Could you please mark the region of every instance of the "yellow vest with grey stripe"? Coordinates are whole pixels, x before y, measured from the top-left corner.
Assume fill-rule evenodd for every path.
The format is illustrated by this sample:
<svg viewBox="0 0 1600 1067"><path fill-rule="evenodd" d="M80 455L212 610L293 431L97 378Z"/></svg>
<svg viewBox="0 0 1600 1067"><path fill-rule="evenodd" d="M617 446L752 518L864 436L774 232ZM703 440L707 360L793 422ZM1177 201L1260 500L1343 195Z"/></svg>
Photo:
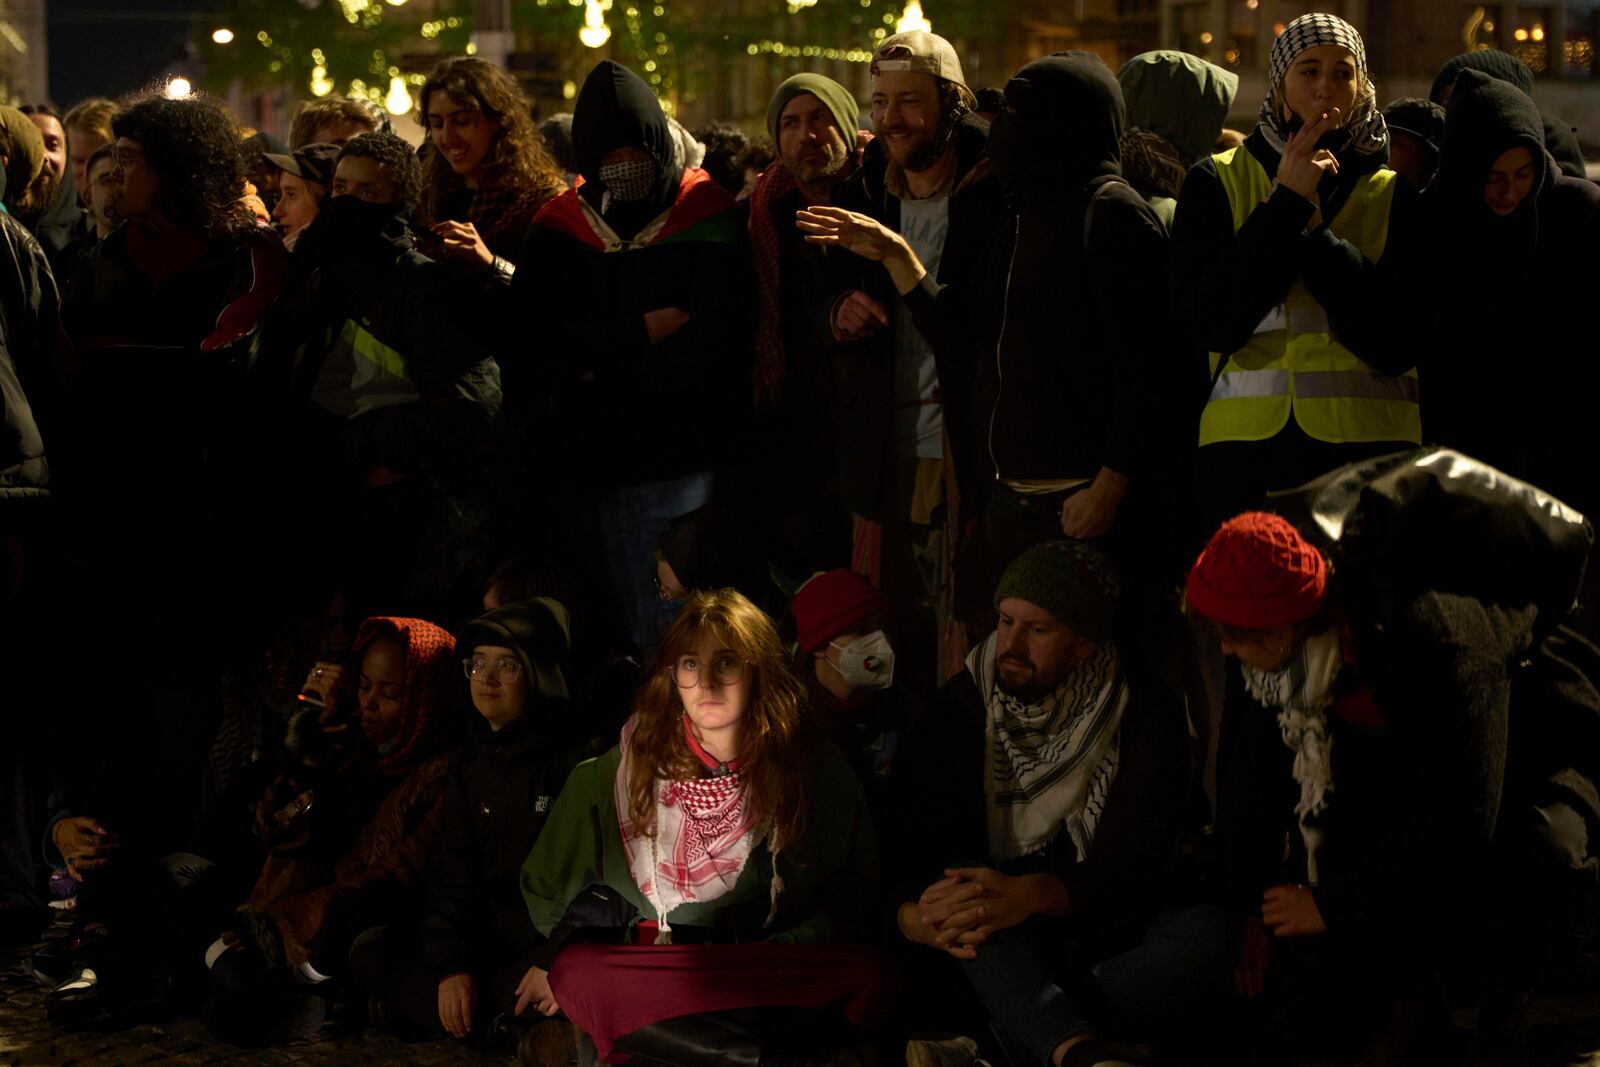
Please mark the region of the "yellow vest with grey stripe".
<svg viewBox="0 0 1600 1067"><path fill-rule="evenodd" d="M1227 356L1220 375L1215 374L1223 355L1210 354L1214 384L1200 420L1200 445L1266 440L1280 433L1292 415L1308 437L1331 443L1396 441L1421 444L1421 426L1416 369L1399 376L1380 375L1333 338L1324 310L1298 277L1283 301L1266 315L1245 347ZM1376 262L1384 252L1396 177L1393 171L1382 169L1358 179L1349 197L1328 228L1336 236L1353 244L1369 262ZM1270 192L1272 180L1260 163L1243 145L1211 157L1231 206L1235 234Z"/></svg>

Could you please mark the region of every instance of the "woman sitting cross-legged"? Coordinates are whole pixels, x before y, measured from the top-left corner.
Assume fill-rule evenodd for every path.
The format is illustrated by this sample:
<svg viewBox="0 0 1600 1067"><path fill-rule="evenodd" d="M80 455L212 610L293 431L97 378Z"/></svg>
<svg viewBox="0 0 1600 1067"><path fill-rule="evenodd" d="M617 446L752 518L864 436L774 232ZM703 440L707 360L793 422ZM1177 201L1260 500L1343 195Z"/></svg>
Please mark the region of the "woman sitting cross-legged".
<svg viewBox="0 0 1600 1067"><path fill-rule="evenodd" d="M563 1014L592 1038L602 1059L639 1062L821 1062L863 1040L844 1023L870 1026L884 1002L887 972L876 949L860 944L876 913L877 848L861 787L838 751L808 733L802 684L794 677L771 621L741 594L729 589L694 593L665 636L618 746L573 771L522 871L522 888L535 926L550 938L539 963L524 976L518 1007Z"/></svg>

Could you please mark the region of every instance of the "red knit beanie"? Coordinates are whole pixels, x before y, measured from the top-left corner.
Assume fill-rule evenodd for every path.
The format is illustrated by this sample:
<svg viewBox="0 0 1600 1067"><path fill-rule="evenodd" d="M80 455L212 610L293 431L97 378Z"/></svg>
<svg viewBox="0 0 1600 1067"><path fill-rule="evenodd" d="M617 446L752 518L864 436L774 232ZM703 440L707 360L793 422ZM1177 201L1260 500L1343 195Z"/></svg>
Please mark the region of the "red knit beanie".
<svg viewBox="0 0 1600 1067"><path fill-rule="evenodd" d="M1220 623L1241 628L1260 629L1295 623L1309 618L1321 607L1326 593L1327 569L1322 556L1285 518L1265 512L1247 512L1225 522L1198 557L1187 577L1187 602L1200 613Z"/></svg>
<svg viewBox="0 0 1600 1067"><path fill-rule="evenodd" d="M837 569L818 574L799 589L790 605L797 627L797 638L802 652L809 655L840 634L850 632L864 622L886 616L889 608L886 599L867 579L849 570Z"/></svg>

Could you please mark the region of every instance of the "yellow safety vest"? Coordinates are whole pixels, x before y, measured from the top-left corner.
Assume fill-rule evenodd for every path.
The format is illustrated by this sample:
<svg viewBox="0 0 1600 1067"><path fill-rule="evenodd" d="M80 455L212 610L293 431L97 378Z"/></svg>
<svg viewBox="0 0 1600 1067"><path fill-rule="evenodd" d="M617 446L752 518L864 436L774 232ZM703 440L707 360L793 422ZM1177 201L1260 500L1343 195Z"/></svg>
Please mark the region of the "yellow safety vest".
<svg viewBox="0 0 1600 1067"><path fill-rule="evenodd" d="M1271 309L1245 347L1227 356L1221 375L1217 376L1200 421L1200 446L1229 441L1258 441L1274 437L1287 425L1291 412L1308 437L1332 443L1398 441L1421 444L1421 426L1416 369L1397 377L1377 373L1332 337L1325 311L1297 277L1283 303ZM1329 228L1336 236L1355 245L1368 260L1375 263L1384 252L1396 174L1382 169L1361 177ZM1231 205L1235 233L1271 192L1271 178L1244 145L1211 157ZM1213 375L1224 356L1210 353Z"/></svg>

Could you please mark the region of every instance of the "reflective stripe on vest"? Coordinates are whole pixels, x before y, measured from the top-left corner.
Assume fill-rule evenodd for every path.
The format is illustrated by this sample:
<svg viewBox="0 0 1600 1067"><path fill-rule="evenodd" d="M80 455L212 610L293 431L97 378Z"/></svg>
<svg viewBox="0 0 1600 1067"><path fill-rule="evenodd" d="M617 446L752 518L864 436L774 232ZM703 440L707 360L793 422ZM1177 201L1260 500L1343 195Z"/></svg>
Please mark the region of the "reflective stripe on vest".
<svg viewBox="0 0 1600 1067"><path fill-rule="evenodd" d="M1332 443L1395 441L1422 443L1416 370L1397 377L1379 374L1332 337L1324 310L1297 277L1281 305L1271 308L1246 346L1228 356L1201 416L1199 444L1267 440L1282 431L1292 415L1308 437ZM1386 245L1395 174L1385 168L1360 178L1329 228L1334 235L1355 245L1370 263L1379 260ZM1229 201L1236 234L1254 209L1270 195L1273 180L1247 148L1241 146L1211 157ZM1214 372L1224 357L1212 352L1211 363Z"/></svg>

